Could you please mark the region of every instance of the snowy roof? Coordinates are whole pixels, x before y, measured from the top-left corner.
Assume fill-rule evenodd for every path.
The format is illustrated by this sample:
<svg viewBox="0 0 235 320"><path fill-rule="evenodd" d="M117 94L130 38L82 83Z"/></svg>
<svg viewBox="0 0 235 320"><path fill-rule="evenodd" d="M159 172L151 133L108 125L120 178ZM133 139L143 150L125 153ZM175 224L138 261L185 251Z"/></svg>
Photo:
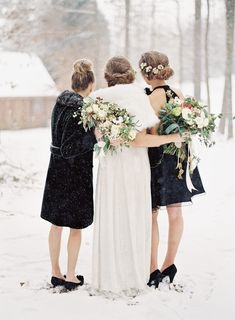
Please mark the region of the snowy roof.
<svg viewBox="0 0 235 320"><path fill-rule="evenodd" d="M58 91L56 87L55 83L49 74L39 57L34 54L31 54L19 52L14 52L0 51L0 97L16 97L49 96L53 96L58 95Z"/></svg>

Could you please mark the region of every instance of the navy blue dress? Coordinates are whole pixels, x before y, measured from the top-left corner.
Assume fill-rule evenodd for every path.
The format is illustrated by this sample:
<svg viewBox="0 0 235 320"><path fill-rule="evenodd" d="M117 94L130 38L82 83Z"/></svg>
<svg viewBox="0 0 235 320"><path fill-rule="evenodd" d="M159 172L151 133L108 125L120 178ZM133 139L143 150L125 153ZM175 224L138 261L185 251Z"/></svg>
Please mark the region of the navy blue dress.
<svg viewBox="0 0 235 320"><path fill-rule="evenodd" d="M152 207L153 209L157 209L161 207L173 205L175 206L180 205L183 203L191 203L193 196L205 193L205 192L200 176L197 166L195 169L191 177L192 182L194 186L197 190L192 190L192 192L189 191L186 184L186 174L187 160L184 160L183 164L183 168L184 172L181 180L178 177L177 160L177 156L173 155L163 154L163 146L158 147L150 148L149 147L148 151L151 169L151 185ZM172 96L175 97L178 95L167 85L154 88L154 90L159 89L164 89L166 92L170 90ZM166 93L166 98L167 102L169 101L169 97ZM151 92L147 91L148 96Z"/></svg>

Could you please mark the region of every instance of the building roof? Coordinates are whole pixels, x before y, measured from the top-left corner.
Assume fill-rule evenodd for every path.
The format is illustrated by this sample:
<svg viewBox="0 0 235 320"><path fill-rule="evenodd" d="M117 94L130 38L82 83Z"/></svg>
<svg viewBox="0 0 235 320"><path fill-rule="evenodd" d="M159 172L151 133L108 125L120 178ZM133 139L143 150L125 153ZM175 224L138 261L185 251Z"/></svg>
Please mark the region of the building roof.
<svg viewBox="0 0 235 320"><path fill-rule="evenodd" d="M33 54L18 52L14 52L0 51L0 97L16 97L51 96L55 96L59 93L56 87L55 83L45 67L41 60L37 55Z"/></svg>

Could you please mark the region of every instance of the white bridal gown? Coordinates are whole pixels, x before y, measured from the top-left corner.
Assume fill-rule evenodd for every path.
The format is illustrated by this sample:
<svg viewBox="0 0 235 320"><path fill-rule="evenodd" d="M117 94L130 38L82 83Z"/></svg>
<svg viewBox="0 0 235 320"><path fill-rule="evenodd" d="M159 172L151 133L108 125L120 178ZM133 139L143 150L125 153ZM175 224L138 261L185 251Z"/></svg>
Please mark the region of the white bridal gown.
<svg viewBox="0 0 235 320"><path fill-rule="evenodd" d="M93 247L92 286L100 291L106 291L116 293L139 291L144 289L149 278L150 266L151 236L151 222L152 216L151 201L150 178L150 169L147 148L137 148L132 147L125 148L112 155L107 155L100 160L97 179ZM158 120L142 87L134 83L135 84L118 85L96 91L95 96L102 97L105 101L114 102L125 109L139 121L141 131L156 124Z"/></svg>

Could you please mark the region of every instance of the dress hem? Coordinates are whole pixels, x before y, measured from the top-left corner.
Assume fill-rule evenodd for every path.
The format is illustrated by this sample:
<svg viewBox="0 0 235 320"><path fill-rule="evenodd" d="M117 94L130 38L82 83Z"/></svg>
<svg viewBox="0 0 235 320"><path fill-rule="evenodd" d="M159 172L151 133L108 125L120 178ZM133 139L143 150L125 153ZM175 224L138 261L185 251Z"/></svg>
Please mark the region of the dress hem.
<svg viewBox="0 0 235 320"><path fill-rule="evenodd" d="M88 224L80 226L74 226L67 224L58 223L52 220L53 219L49 219L45 217L44 218L41 214L41 217L42 219L47 221L56 226L61 227L66 227L74 229L84 229L90 226L93 222L93 220L88 223Z"/></svg>
<svg viewBox="0 0 235 320"><path fill-rule="evenodd" d="M193 205L193 201L192 200L196 197L201 196L205 196L206 194L206 192L202 192L197 194L196 194L191 197L191 199L179 202L175 202L175 201L171 203L160 205L152 207L152 211L158 210L161 209L166 209L167 206L175 207L179 207L183 205L185 206L189 205L187 206Z"/></svg>

